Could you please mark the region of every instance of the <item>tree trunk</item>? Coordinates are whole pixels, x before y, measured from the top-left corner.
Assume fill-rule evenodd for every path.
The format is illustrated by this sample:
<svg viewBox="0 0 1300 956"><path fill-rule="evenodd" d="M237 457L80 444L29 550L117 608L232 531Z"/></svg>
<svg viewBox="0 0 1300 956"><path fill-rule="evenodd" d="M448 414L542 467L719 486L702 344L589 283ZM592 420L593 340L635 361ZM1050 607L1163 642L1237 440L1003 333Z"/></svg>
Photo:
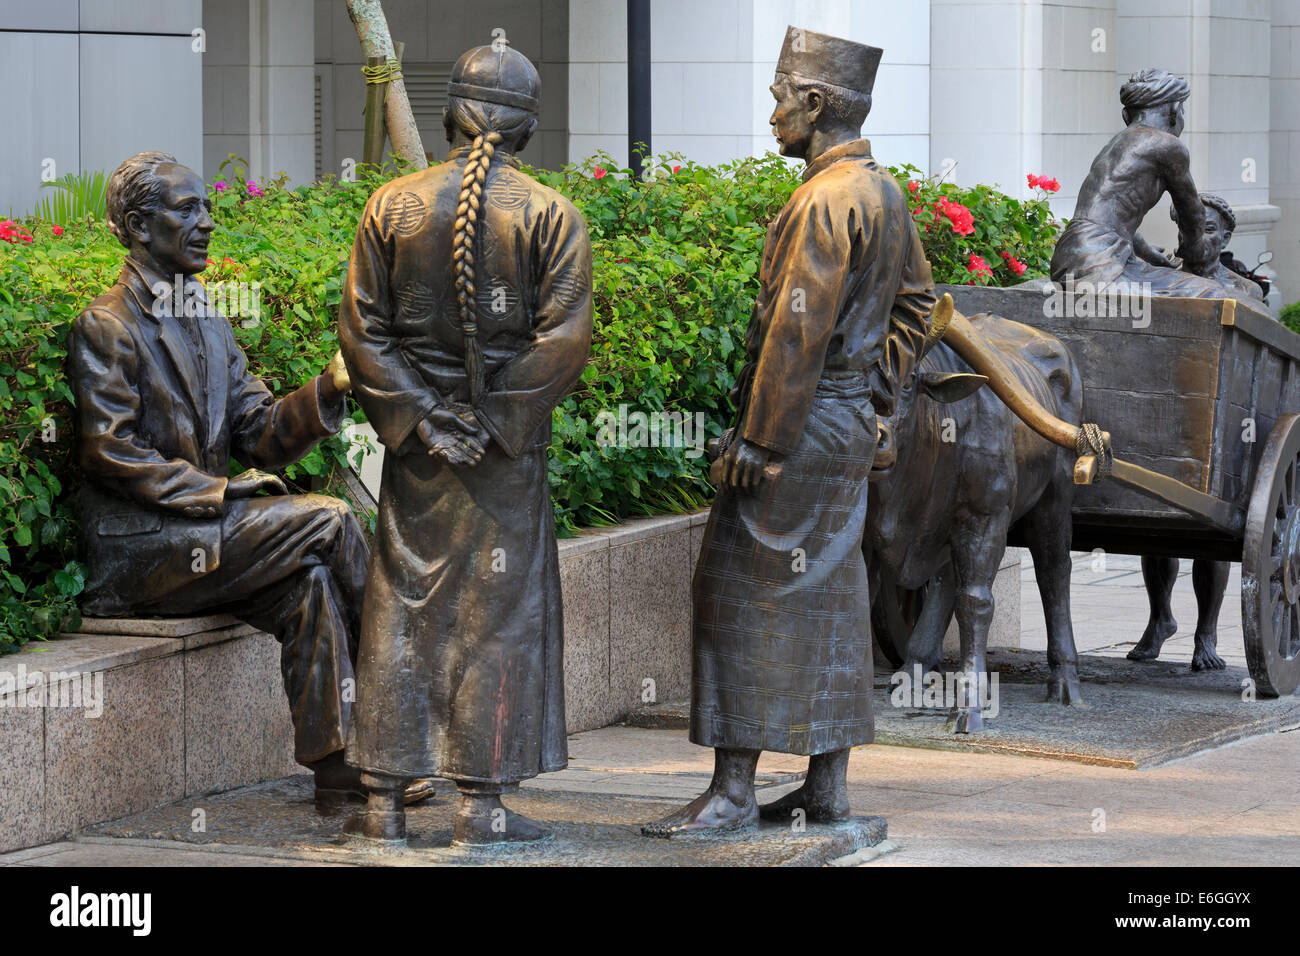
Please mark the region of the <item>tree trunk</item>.
<svg viewBox="0 0 1300 956"><path fill-rule="evenodd" d="M385 119L389 138L396 154L409 162L417 169L427 168L428 164L403 81L399 78L389 83L385 103ZM355 25L364 57L396 58L390 33L380 0L346 0L349 15Z"/></svg>

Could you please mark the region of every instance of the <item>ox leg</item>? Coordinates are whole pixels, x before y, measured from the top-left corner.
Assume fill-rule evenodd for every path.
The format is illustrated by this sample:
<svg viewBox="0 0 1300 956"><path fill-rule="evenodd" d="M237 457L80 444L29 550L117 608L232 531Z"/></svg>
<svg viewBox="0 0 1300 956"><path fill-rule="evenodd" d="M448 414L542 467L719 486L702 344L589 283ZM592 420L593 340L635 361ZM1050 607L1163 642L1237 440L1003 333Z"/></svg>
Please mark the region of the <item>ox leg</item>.
<svg viewBox="0 0 1300 956"><path fill-rule="evenodd" d="M1073 634L1070 601L1071 560L1069 551L1072 535L1070 510L1072 486L1061 487L1069 479L1068 475L1062 480L1055 480L1045 491L1043 497L1030 513L1027 529L1028 547L1033 561L1036 580L1043 606L1048 637L1048 670L1047 700L1067 705L1082 702L1077 671L1077 653Z"/></svg>
<svg viewBox="0 0 1300 956"><path fill-rule="evenodd" d="M955 612L959 630L961 651L961 670L955 685L957 696L953 729L955 733L974 733L984 728L979 688L986 671L986 641L994 610L992 584L1004 553L1009 513L996 516L978 516L954 536L953 553L957 582Z"/></svg>
<svg viewBox="0 0 1300 956"><path fill-rule="evenodd" d="M927 588L925 602L908 644L904 673L913 675L918 665L923 675L938 670L941 663L943 638L952 617L956 595L956 580L952 564L948 563L935 574Z"/></svg>

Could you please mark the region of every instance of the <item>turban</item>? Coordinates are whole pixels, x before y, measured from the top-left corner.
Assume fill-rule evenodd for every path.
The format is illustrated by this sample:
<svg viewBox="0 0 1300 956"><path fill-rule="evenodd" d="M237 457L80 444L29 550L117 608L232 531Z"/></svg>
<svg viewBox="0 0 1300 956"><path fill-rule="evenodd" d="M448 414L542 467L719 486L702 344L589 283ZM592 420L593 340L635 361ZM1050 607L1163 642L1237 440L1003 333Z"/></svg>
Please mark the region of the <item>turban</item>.
<svg viewBox="0 0 1300 956"><path fill-rule="evenodd" d="M1188 97L1190 90L1188 82L1183 78L1162 70L1149 69L1132 75L1122 87L1120 93L1121 103L1125 109L1140 110L1156 107L1184 100Z"/></svg>

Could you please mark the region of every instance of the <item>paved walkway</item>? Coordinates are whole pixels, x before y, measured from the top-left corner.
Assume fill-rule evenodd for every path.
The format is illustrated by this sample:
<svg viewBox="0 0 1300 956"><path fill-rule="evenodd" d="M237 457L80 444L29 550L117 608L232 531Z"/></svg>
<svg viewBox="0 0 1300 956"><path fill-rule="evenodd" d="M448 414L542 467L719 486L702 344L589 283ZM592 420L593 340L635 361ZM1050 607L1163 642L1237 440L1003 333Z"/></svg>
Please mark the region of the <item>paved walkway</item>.
<svg viewBox="0 0 1300 956"><path fill-rule="evenodd" d="M897 851L877 858L865 866L972 864L1293 865L1300 860L1300 732L1286 732L1253 739L1145 771L1111 769L1045 759L875 746L854 750L848 770L854 811L885 816ZM688 743L684 732L614 727L576 735L570 740L571 768L530 782L529 786L679 801L696 795L708 781L711 752ZM1079 652L1122 657L1139 637L1146 621L1146 600L1136 559L1109 555L1106 568L1093 569L1091 556L1077 555L1072 599ZM288 865L285 861L192 849L80 843L67 841L0 856L0 866L115 865ZM1180 629L1166 646L1164 659L1190 661L1195 614L1189 562L1184 562L1173 602ZM1235 567L1220 621L1220 654L1231 663L1244 663L1238 594L1239 576ZM767 754L760 763L761 800L785 792L806 763L801 757ZM1023 646L1045 647L1041 610L1027 556L1022 593Z"/></svg>

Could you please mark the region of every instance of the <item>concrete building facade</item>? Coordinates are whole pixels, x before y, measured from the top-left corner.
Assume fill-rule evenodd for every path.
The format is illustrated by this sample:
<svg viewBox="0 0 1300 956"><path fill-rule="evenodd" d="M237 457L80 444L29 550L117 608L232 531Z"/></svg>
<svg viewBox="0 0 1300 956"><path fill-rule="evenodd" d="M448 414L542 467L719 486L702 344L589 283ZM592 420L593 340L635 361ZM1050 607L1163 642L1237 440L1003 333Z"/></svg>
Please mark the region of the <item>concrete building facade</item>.
<svg viewBox="0 0 1300 956"><path fill-rule="evenodd" d="M1063 187L1051 200L1059 215L1069 216L1091 158L1121 126L1118 87L1130 72L1154 65L1184 75L1192 83L1185 134L1199 188L1228 198L1240 220L1233 250L1248 263L1269 247L1287 300L1299 298L1300 238L1300 0L653 0L651 17L652 148L713 164L770 150L768 86L787 22L884 47L867 135L882 162L906 163L964 184L990 183L1016 195L1029 195L1026 173L1054 175ZM286 172L294 183L337 172L361 154L363 86L360 48L343 0L45 0L0 0L0 120L13 134L0 139L0 211L26 212L37 202L41 179L81 169L108 169L139 148L167 148L211 178L230 153L247 159L254 176ZM441 120L447 74L459 53L500 30L539 65L544 91L539 131L523 158L549 168L602 151L627 162L627 24L625 0L384 0L394 39L405 43L404 73L427 153L437 159L445 149ZM1157 244L1173 244L1174 232L1164 203L1149 215L1143 231Z"/></svg>

